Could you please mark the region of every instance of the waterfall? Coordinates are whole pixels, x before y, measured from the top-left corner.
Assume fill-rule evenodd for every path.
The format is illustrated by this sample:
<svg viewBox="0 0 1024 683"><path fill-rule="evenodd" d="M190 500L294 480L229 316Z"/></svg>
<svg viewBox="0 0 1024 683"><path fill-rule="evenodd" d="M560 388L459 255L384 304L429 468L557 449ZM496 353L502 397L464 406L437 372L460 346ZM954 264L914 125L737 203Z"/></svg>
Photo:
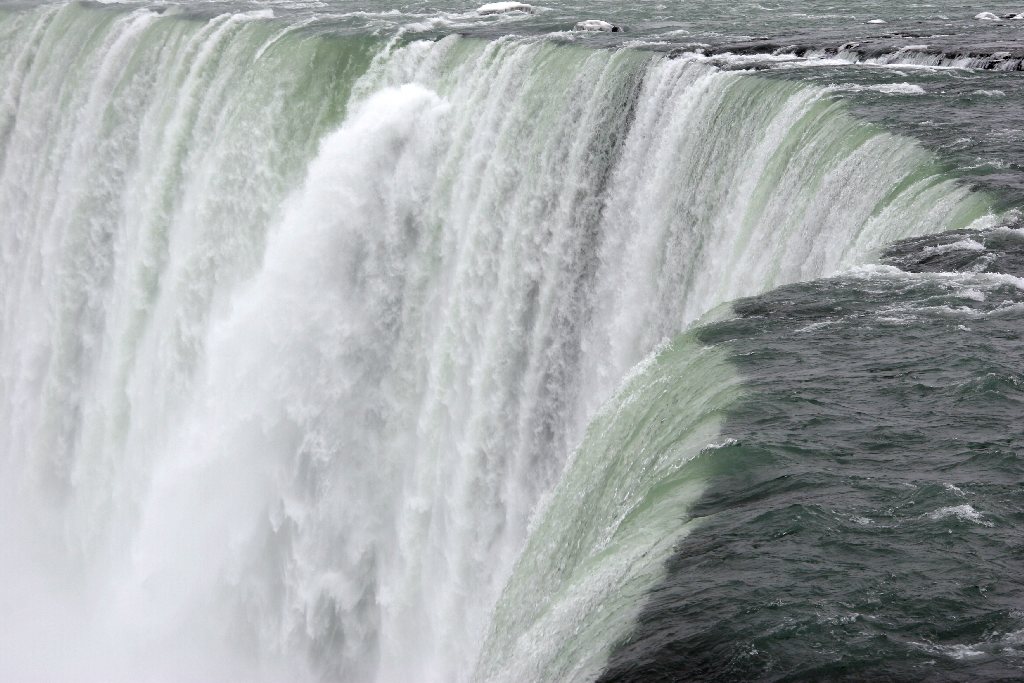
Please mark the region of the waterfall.
<svg viewBox="0 0 1024 683"><path fill-rule="evenodd" d="M725 399L728 371L691 343L673 344L681 388L674 463L631 450L629 425L614 418L654 389L629 372L662 343L720 304L789 282L824 276L861 261L892 239L989 222L991 199L958 183L953 173L919 144L852 117L834 92L636 50L592 50L523 37L404 42L329 33L261 11L202 17L68 5L0 12L0 470L4 542L16 552L2 569L12 615L53 608L51 631L24 630L25 653L56 633L81 640L61 659L14 658L0 674L42 673L52 680L177 679L192 676L442 681L539 675L589 675L624 624L606 628L597 614L586 650L538 653L544 638L569 637L564 620L538 615L544 599L589 620L582 605L629 585L634 596L656 579L658 560L684 530L654 524L636 539L622 539L648 490L715 439L713 406ZM616 567L651 551L645 571L584 576L605 549ZM650 465L625 489L606 488L628 452ZM681 510L701 487L688 479L669 500Z"/></svg>

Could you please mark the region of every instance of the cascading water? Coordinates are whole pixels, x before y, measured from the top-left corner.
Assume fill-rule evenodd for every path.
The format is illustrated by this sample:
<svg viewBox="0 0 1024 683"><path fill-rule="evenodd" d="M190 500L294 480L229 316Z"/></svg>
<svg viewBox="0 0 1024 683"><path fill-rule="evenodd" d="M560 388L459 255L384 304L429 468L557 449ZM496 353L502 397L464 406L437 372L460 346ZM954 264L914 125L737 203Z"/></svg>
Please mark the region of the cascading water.
<svg viewBox="0 0 1024 683"><path fill-rule="evenodd" d="M678 367L684 415L665 433L654 415L632 416L638 397L661 386L633 377L586 434L588 423L634 367L661 342L721 303L785 283L830 274L897 238L986 222L990 200L963 187L921 146L851 117L828 91L633 50L595 51L524 38L422 40L399 46L365 37L327 35L254 12L200 19L66 5L0 13L0 439L7 563L4 603L16 615L53 610L51 630L21 632L22 653L1 664L0 675L75 679L318 677L348 680L463 680L592 677L630 618L628 600L656 581L662 559L687 527L673 524L701 485L680 476L671 496L648 498L716 436L714 413L728 397L729 370L694 344L680 342L655 361ZM75 633L83 645L54 661L37 661L38 642ZM562 649L578 627L590 635L577 649ZM678 444L659 461L647 444Z"/></svg>

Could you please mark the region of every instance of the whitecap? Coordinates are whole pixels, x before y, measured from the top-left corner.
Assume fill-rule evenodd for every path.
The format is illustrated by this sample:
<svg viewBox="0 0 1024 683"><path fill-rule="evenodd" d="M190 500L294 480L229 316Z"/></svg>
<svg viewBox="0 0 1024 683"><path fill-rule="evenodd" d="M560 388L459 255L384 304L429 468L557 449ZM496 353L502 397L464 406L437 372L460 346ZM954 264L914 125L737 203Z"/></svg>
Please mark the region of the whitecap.
<svg viewBox="0 0 1024 683"><path fill-rule="evenodd" d="M927 514L928 518L936 521L946 519L950 517L955 517L961 520L970 522L988 527L994 526L993 523L988 521L983 518L983 514L968 504L961 504L963 505L944 507Z"/></svg>
<svg viewBox="0 0 1024 683"><path fill-rule="evenodd" d="M574 28L575 31L592 32L618 32L620 28L606 21L595 19L589 19L577 22Z"/></svg>
<svg viewBox="0 0 1024 683"><path fill-rule="evenodd" d="M481 6L476 10L478 14L483 15L501 14L511 12L517 12L532 13L534 8L528 4L511 0L505 0L500 2L487 3Z"/></svg>
<svg viewBox="0 0 1024 683"><path fill-rule="evenodd" d="M708 444L701 449L701 453L704 453L715 450L719 450L725 448L736 445L739 443L737 439L729 437L720 442Z"/></svg>
<svg viewBox="0 0 1024 683"><path fill-rule="evenodd" d="M925 94L924 88L916 84L904 83L896 83L894 84L885 84L870 86L866 89L888 94Z"/></svg>
<svg viewBox="0 0 1024 683"><path fill-rule="evenodd" d="M931 653L943 655L955 659L960 660L974 657L983 656L985 652L976 648L975 646L962 644L944 645L939 645L928 643L924 643L912 642L911 644L921 648Z"/></svg>
<svg viewBox="0 0 1024 683"><path fill-rule="evenodd" d="M922 250L922 254L929 255L942 254L954 251L982 251L986 248L983 244L973 239L966 238L955 242L928 247Z"/></svg>
<svg viewBox="0 0 1024 683"><path fill-rule="evenodd" d="M978 289L969 287L969 288L959 291L958 294L960 297L979 302L984 302L986 299L986 294Z"/></svg>

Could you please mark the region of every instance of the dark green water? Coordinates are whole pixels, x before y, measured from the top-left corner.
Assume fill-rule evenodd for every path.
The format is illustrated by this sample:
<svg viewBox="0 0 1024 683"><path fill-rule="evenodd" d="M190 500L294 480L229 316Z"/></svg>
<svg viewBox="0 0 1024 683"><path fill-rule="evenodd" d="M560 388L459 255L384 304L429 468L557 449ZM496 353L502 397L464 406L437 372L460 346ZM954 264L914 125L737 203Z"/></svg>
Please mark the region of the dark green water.
<svg viewBox="0 0 1024 683"><path fill-rule="evenodd" d="M697 332L703 342L727 351L750 393L728 411L723 433L732 440L690 464L708 478L709 488L691 512L702 525L678 547L662 583L651 592L636 629L617 649L601 681L762 680L1018 680L1024 673L1024 460L1024 430L1020 421L1024 397L1024 233L1005 229L982 234L951 234L893 244L881 265L849 276L789 286L733 304L734 315Z"/></svg>

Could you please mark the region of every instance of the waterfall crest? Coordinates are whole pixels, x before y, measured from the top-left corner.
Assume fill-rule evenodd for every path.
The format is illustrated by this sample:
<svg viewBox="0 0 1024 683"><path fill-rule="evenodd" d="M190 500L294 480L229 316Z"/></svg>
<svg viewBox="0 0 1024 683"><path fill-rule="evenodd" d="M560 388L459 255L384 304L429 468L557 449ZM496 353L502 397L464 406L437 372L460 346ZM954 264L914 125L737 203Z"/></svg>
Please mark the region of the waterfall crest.
<svg viewBox="0 0 1024 683"><path fill-rule="evenodd" d="M565 562L551 549L562 515L580 515L582 484L615 473L629 430L613 421L586 426L607 400L612 415L643 392L622 380L658 345L719 304L785 283L832 274L894 239L986 222L991 200L966 188L919 144L853 118L828 91L634 50L598 51L512 36L488 42L457 37L397 44L369 37L332 36L255 11L200 19L69 5L0 13L0 469L10 536L24 561L74 567L52 582L83 599L78 622L95 640L126 643L137 659L96 646L94 669L104 679L146 671L171 679L196 671L288 671L297 676L387 680L465 680L491 633L479 676L592 671L602 645L575 664L509 663L544 632L523 596L535 571L553 592L565 578L542 564ZM592 518L566 576L577 577L629 518L646 478L628 501ZM713 420L693 414L677 457L692 457L714 438ZM70 655L44 674L81 680Z"/></svg>

